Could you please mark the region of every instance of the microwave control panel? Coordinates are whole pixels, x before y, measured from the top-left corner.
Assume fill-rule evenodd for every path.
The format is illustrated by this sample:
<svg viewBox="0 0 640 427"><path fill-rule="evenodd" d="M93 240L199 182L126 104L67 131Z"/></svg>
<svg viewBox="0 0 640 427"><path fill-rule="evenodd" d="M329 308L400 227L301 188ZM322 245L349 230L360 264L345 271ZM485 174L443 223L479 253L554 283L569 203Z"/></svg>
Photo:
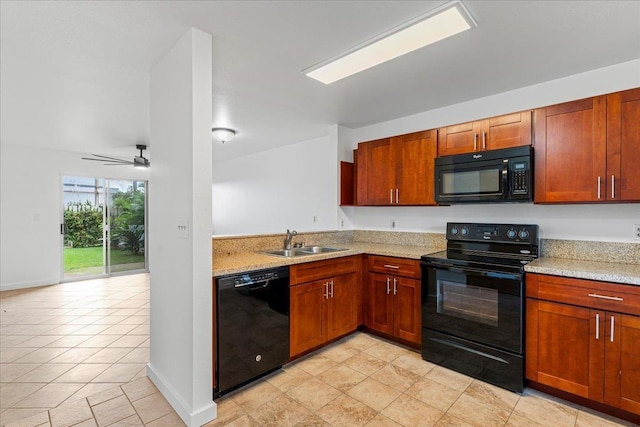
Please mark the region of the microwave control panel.
<svg viewBox="0 0 640 427"><path fill-rule="evenodd" d="M511 163L512 193L520 195L529 193L530 183L530 169L527 161L515 161Z"/></svg>

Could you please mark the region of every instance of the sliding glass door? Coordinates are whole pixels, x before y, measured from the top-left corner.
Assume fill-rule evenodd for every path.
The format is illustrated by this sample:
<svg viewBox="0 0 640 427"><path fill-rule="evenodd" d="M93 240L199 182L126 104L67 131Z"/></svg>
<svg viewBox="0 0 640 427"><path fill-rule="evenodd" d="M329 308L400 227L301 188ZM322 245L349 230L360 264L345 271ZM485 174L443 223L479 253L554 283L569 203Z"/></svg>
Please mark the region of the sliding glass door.
<svg viewBox="0 0 640 427"><path fill-rule="evenodd" d="M62 181L63 211L63 223L60 230L63 235L63 280L93 277L103 277L111 274L142 271L146 271L146 181L108 179L95 177L64 176Z"/></svg>
<svg viewBox="0 0 640 427"><path fill-rule="evenodd" d="M141 270L145 269L146 227L145 217L146 213L146 183L142 181L120 180L108 180L109 184L108 191L108 203L107 207L109 228L107 256L107 266L109 272L124 272Z"/></svg>

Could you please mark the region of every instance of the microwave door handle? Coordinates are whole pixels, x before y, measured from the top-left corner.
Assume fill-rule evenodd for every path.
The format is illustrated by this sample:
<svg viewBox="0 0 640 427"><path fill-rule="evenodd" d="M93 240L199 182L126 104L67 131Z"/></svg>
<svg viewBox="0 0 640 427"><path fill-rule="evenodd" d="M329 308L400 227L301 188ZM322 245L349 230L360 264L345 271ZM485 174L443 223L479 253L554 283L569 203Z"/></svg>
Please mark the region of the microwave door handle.
<svg viewBox="0 0 640 427"><path fill-rule="evenodd" d="M508 181L509 173L508 174L509 170L508 162L504 162L503 164L502 175L502 197L506 199L508 196L510 191L509 186L509 179Z"/></svg>

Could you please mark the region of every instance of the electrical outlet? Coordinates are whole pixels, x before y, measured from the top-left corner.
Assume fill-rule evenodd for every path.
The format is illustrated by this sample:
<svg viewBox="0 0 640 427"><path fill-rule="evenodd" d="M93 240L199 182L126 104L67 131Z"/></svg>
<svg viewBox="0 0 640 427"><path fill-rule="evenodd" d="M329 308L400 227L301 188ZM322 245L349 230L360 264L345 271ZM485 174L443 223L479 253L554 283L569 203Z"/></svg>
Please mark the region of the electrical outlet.
<svg viewBox="0 0 640 427"><path fill-rule="evenodd" d="M633 227L633 239L636 240L640 240L640 224L634 224Z"/></svg>
<svg viewBox="0 0 640 427"><path fill-rule="evenodd" d="M313 223L316 223L317 221L317 216L315 215L313 215Z"/></svg>
<svg viewBox="0 0 640 427"><path fill-rule="evenodd" d="M397 228L397 221L393 219L390 222L390 226L392 230L398 229Z"/></svg>
<svg viewBox="0 0 640 427"><path fill-rule="evenodd" d="M344 220L340 220L340 228L344 228Z"/></svg>

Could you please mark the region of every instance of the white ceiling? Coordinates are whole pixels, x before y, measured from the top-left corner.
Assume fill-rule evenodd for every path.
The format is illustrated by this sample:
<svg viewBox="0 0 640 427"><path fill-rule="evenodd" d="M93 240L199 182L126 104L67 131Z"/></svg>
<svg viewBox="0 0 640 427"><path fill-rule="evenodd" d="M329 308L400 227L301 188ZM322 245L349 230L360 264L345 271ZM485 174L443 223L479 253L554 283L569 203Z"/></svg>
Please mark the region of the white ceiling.
<svg viewBox="0 0 640 427"><path fill-rule="evenodd" d="M134 152L134 143L149 142L148 105L149 70L191 26L213 34L213 125L238 129L239 135L225 146L214 142L214 160L221 160L324 135L333 123L355 128L631 60L640 58L640 1L465 1L479 27L327 86L305 76L301 70L333 56L444 3L440 1L0 1L1 113L2 142L112 155Z"/></svg>

